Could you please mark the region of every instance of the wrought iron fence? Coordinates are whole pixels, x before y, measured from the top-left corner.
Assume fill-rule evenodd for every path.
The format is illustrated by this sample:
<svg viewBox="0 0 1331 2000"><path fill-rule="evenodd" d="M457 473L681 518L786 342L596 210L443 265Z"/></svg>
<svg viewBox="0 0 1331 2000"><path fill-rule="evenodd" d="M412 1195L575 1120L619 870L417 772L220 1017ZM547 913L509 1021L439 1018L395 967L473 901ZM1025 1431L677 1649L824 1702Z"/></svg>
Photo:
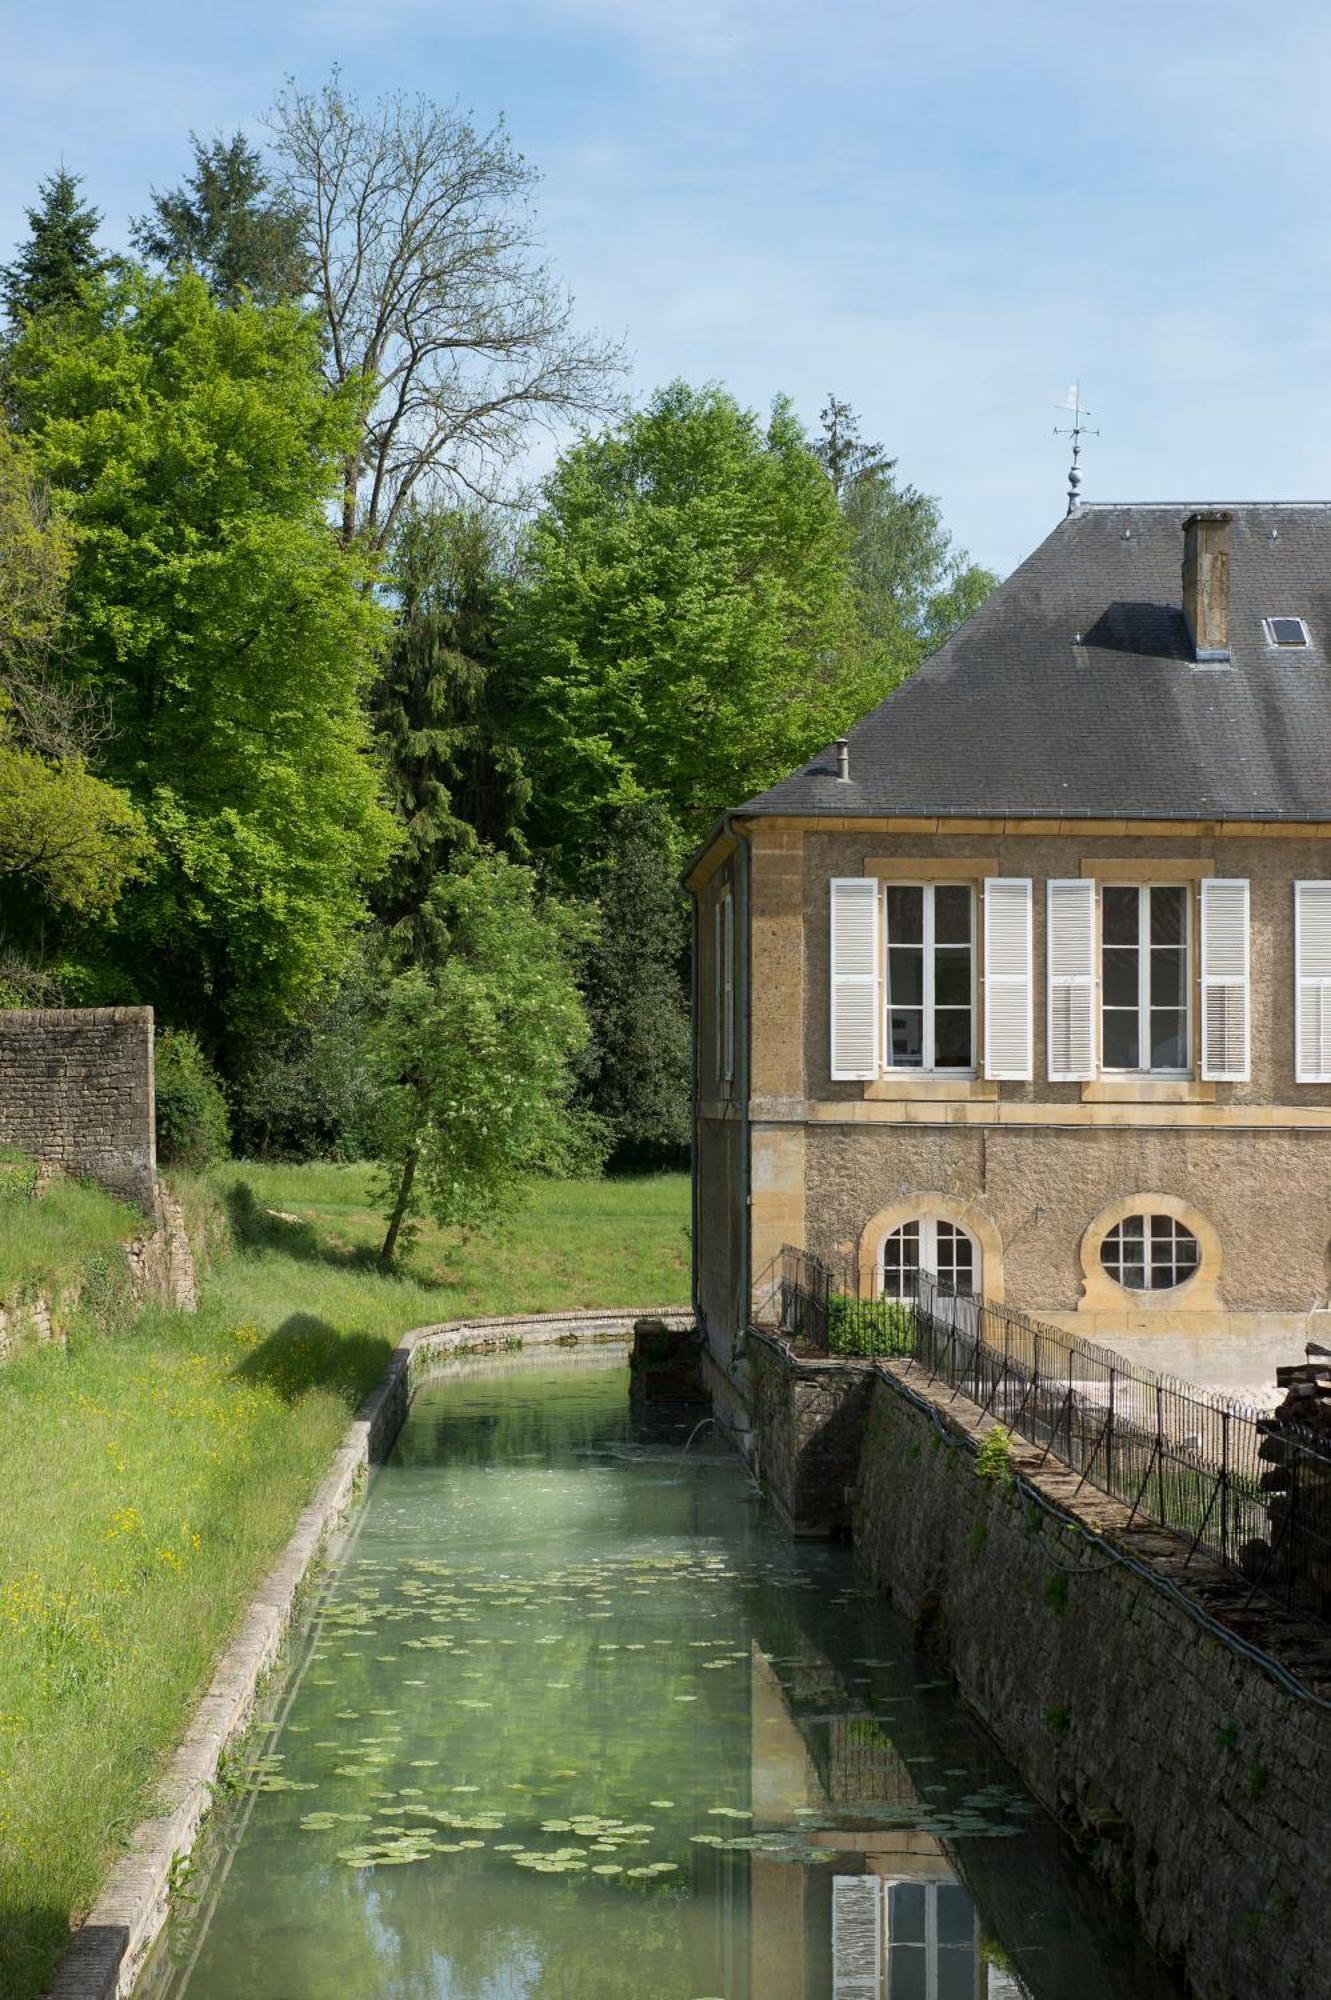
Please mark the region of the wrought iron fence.
<svg viewBox="0 0 1331 2000"><path fill-rule="evenodd" d="M1244 1578L1249 1586L1301 1615L1331 1623L1331 1458L1325 1444L1246 1404L1171 1376L1131 1365L1120 1355L1006 1307L947 1290L921 1272L908 1299L861 1298L855 1273L788 1246L771 1268L764 1316L790 1338L824 1354L911 1359L1019 1435L1079 1473L1080 1480L1127 1503L1133 1516L1162 1526Z"/></svg>

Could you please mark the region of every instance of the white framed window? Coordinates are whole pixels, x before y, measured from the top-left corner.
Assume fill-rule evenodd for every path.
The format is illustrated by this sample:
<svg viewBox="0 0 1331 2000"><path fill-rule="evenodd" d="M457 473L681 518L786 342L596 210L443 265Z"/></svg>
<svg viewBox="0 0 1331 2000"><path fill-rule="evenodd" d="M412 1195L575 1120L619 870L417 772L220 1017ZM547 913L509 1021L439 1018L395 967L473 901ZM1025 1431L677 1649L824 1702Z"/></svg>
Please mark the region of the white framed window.
<svg viewBox="0 0 1331 2000"><path fill-rule="evenodd" d="M921 1270L936 1278L940 1292L960 1296L974 1296L980 1291L981 1255L978 1243L963 1227L945 1220L925 1215L902 1224L885 1236L880 1259L880 1288L883 1298L904 1299L915 1297Z"/></svg>
<svg viewBox="0 0 1331 2000"><path fill-rule="evenodd" d="M886 883L884 887L885 1015L885 1067L938 1073L973 1074L976 1060L975 899L970 883Z"/></svg>
<svg viewBox="0 0 1331 2000"><path fill-rule="evenodd" d="M1124 885L1105 883L1100 892L1101 968L1101 1069L1108 1073L1186 1076L1190 1068L1190 902L1187 887L1178 884Z"/></svg>
<svg viewBox="0 0 1331 2000"><path fill-rule="evenodd" d="M1158 1214L1134 1214L1123 1219L1105 1235L1100 1248L1100 1262L1109 1276L1126 1289L1135 1291L1173 1289L1193 1276L1200 1266L1200 1246L1194 1233L1174 1217Z"/></svg>

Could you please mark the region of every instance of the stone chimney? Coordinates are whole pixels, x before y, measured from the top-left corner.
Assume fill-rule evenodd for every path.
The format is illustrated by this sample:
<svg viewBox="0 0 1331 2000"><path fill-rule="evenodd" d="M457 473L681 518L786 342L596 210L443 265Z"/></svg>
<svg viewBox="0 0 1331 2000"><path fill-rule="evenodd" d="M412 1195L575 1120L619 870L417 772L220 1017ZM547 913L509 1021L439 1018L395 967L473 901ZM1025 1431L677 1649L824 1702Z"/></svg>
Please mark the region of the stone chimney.
<svg viewBox="0 0 1331 2000"><path fill-rule="evenodd" d="M1183 523L1184 545L1182 580L1184 615L1198 661L1228 659L1230 655L1230 527L1233 517L1229 512L1209 510L1192 513Z"/></svg>

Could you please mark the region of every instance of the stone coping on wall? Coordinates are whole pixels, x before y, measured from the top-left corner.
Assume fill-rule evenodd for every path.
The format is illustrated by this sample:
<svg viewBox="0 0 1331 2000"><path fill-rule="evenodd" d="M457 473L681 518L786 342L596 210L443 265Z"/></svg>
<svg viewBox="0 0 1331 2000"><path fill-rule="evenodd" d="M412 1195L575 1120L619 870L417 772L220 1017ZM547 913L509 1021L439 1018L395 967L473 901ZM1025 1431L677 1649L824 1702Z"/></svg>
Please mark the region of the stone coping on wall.
<svg viewBox="0 0 1331 2000"><path fill-rule="evenodd" d="M279 1657L302 1587L332 1534L356 1503L370 1467L387 1456L404 1419L412 1389L431 1366L452 1356L493 1352L511 1345L548 1346L627 1339L636 1318L657 1317L676 1327L695 1323L691 1308L641 1307L467 1320L417 1329L405 1334L394 1349L383 1381L358 1409L325 1475L275 1566L263 1580L156 1790L157 1811L137 1826L125 1855L114 1865L101 1894L71 1942L48 1992L48 2000L125 2000L168 1917L172 1878L191 1853L211 1807L222 1754L247 1726L262 1684Z"/></svg>
<svg viewBox="0 0 1331 2000"><path fill-rule="evenodd" d="M898 1391L929 1411L937 1423L977 1454L987 1435L1004 1430L1011 1471L1020 1486L1086 1535L1130 1560L1157 1585L1206 1621L1221 1639L1231 1641L1254 1665L1279 1676L1284 1668L1318 1701L1331 1704L1331 1633L1285 1612L1272 1600L1254 1597L1252 1587L1241 1577L1201 1553L1194 1553L1183 1536L1136 1518L1125 1503L1086 1484L1082 1476L1018 1435L1005 1432L1000 1418L989 1415L915 1361L880 1360L870 1364Z"/></svg>

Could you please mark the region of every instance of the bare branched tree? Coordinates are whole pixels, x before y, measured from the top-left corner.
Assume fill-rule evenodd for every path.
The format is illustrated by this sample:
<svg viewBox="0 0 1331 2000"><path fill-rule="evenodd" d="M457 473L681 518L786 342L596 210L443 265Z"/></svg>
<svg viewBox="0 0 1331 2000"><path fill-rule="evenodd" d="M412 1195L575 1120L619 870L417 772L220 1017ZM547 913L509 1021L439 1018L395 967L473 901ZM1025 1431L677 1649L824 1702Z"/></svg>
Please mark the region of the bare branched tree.
<svg viewBox="0 0 1331 2000"><path fill-rule="evenodd" d="M308 214L317 304L325 322L327 374L334 385L362 378L374 391L360 454L345 472L342 530L382 548L413 491L435 482L491 500L531 429L609 410L622 356L613 344L575 330L570 299L543 262L530 207L537 174L513 147L502 125L482 134L458 110L398 94L364 108L344 89L337 71L323 88L310 94L289 81L268 120L289 200Z"/></svg>

